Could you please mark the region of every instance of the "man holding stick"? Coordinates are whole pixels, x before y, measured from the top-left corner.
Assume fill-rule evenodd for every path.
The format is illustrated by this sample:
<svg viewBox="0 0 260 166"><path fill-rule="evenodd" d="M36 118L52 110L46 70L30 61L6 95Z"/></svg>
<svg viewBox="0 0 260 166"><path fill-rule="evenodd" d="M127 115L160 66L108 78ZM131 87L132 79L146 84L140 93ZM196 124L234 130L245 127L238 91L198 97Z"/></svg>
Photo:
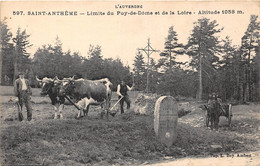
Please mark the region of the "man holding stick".
<svg viewBox="0 0 260 166"><path fill-rule="evenodd" d="M17 101L18 109L18 117L19 121L22 121L23 119L23 117L22 110L23 105L24 103L27 110L27 120L30 121L31 121L32 117L32 111L31 102L31 98L30 96L32 93L30 85L29 80L28 80L24 78L24 73L22 72L18 72L19 78L15 80L14 85L14 92L16 97L18 97Z"/></svg>
<svg viewBox="0 0 260 166"><path fill-rule="evenodd" d="M119 96L118 98L122 100L120 100L121 114L125 113L124 112L124 102L128 103L127 104L127 109L131 108L130 107L130 103L131 103L129 96L127 92L133 90L134 86L134 82L131 88L122 80L120 84L117 87L117 93Z"/></svg>

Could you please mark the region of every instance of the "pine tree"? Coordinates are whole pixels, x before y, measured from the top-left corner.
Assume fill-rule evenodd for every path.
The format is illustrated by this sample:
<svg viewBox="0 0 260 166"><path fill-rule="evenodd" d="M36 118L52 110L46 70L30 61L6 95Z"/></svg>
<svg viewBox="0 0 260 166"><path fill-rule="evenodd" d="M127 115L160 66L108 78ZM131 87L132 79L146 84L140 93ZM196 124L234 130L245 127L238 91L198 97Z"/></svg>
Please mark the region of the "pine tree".
<svg viewBox="0 0 260 166"><path fill-rule="evenodd" d="M134 89L139 90L143 90L145 89L146 75L146 70L145 66L144 57L140 52L138 52L135 57L133 67L134 65L134 73L136 88Z"/></svg>
<svg viewBox="0 0 260 166"><path fill-rule="evenodd" d="M215 67L219 59L217 55L219 54L220 50L219 41L217 36L215 35L222 31L223 28L218 28L217 29L218 25L215 19L213 22L206 18L203 18L198 20L198 21L194 23L195 25L192 31L192 33L188 40L188 43L186 47L187 51L187 53L191 58L191 60L190 64L194 69L198 71L199 89L198 87L197 99L200 100L202 99L203 89L203 76L209 80L209 81L214 79L214 77L210 77L216 75L216 71ZM214 86L209 89L213 89L215 91ZM213 85L215 83L211 81Z"/></svg>
<svg viewBox="0 0 260 166"><path fill-rule="evenodd" d="M14 67L14 80L17 75L17 72L21 70L22 71L28 70L30 63L29 56L31 55L27 52L27 48L29 48L33 45L29 43L28 37L29 39L30 35L27 35L26 30L21 31L21 30L19 27L13 40L15 48L15 52Z"/></svg>
<svg viewBox="0 0 260 166"><path fill-rule="evenodd" d="M51 50L50 54L51 60L49 63L51 63L51 67L53 71L53 73L52 77L55 77L57 75L63 75L64 70L67 71L68 65L66 64L63 65L62 63L66 60L66 55L65 57L66 52L65 54L62 49L62 45L63 45L61 40L60 40L58 36L57 35L55 42L53 47L52 45L50 52ZM70 55L70 52L69 53Z"/></svg>
<svg viewBox="0 0 260 166"><path fill-rule="evenodd" d="M245 71L245 80L246 84L244 89L244 93L245 101L252 101L253 97L252 95L253 87L252 72L252 68L251 63L252 65L252 60L256 55L256 50L258 46L259 38L260 22L257 21L258 17L259 16L253 15L251 15L250 20L250 22L246 31L243 37L242 36L242 41L241 48L242 56L244 59L246 63L246 66L244 66Z"/></svg>
<svg viewBox="0 0 260 166"><path fill-rule="evenodd" d="M9 71L12 71L13 67L13 45L10 41L12 37L12 34L6 23L6 18L4 18L3 21L0 21L0 38L1 36L0 43L0 80L0 84L3 84L3 81L6 80L7 82L4 83L9 84L11 83L12 82L7 80L11 79L13 77L13 73Z"/></svg>
<svg viewBox="0 0 260 166"><path fill-rule="evenodd" d="M257 92L256 96L258 100L259 104L260 102L260 41L258 41L258 46L256 50L256 55L255 60L256 64L255 62L256 66L255 64L256 72L256 80L257 84L256 88L257 86L257 91L255 92Z"/></svg>
<svg viewBox="0 0 260 166"><path fill-rule="evenodd" d="M85 78L92 79L98 79L104 76L103 68L103 57L101 52L102 52L101 46L97 45L98 46L90 45L88 53L88 58L85 62L86 68L84 68L88 70L85 70L86 74L85 73Z"/></svg>
<svg viewBox="0 0 260 166"><path fill-rule="evenodd" d="M165 45L165 49L161 54L160 52L160 56L162 56L164 60L164 68L169 69L171 70L176 63L176 61L175 60L177 55L182 55L184 53L183 46L183 45L178 43L177 33L174 31L174 27L172 26L171 26L168 31L168 35L164 44Z"/></svg>
<svg viewBox="0 0 260 166"><path fill-rule="evenodd" d="M240 64L239 53L238 49L234 46L232 46L232 40L227 36L223 41L222 52L223 56L219 63L217 82L219 86L220 94L223 100L230 99L239 99L239 68Z"/></svg>
<svg viewBox="0 0 260 166"><path fill-rule="evenodd" d="M49 44L48 46L44 45L40 48L38 48L38 49L34 55L32 62L33 62L33 68L35 72L35 74L39 77L49 77L54 78L52 77L58 76L60 79L66 77L73 77L71 76L76 75L79 77L83 77L82 74L83 72L82 67L83 67L82 62L83 61L81 56L80 56L78 52L76 52L72 53L69 49L67 52L63 52L62 45L62 43L58 37L57 37L54 45L53 46Z"/></svg>
<svg viewBox="0 0 260 166"><path fill-rule="evenodd" d="M143 54L142 54L139 52L138 52L135 57L134 61L134 65L133 63L134 67L135 75L143 75L146 69L145 70L145 65L144 58Z"/></svg>

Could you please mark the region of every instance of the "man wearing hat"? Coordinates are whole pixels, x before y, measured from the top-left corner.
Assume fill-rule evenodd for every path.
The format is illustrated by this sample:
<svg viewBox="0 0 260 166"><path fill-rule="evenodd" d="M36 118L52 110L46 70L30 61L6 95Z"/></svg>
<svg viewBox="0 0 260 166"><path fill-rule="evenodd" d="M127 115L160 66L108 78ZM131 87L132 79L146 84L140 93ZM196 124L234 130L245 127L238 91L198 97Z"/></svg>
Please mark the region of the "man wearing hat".
<svg viewBox="0 0 260 166"><path fill-rule="evenodd" d="M130 107L130 103L131 103L128 93L127 95L127 91L129 91L133 90L134 86L134 83L131 88L122 80L120 84L117 87L117 93L119 96L118 98L122 100L120 100L121 114L124 113L124 102L128 103L127 104L127 109L131 108Z"/></svg>
<svg viewBox="0 0 260 166"><path fill-rule="evenodd" d="M24 73L22 72L18 72L19 78L15 80L14 85L14 92L16 97L18 97L18 117L19 121L21 121L23 120L22 109L24 103L25 105L25 106L27 110L27 119L29 122L32 118L32 113L31 100L30 102L31 97L30 96L32 93L30 85L29 80L28 80L24 78Z"/></svg>

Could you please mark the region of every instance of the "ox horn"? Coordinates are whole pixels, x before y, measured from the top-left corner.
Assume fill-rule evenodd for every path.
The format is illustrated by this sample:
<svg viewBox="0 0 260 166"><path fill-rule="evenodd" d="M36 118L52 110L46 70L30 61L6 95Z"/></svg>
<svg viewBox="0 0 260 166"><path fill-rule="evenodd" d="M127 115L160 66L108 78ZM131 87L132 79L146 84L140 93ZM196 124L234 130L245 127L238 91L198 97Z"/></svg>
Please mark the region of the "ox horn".
<svg viewBox="0 0 260 166"><path fill-rule="evenodd" d="M54 81L54 79L50 78L48 78L48 81Z"/></svg>
<svg viewBox="0 0 260 166"><path fill-rule="evenodd" d="M59 81L62 81L56 76L53 78Z"/></svg>
<svg viewBox="0 0 260 166"><path fill-rule="evenodd" d="M42 80L40 80L36 75L36 79L38 82L42 82Z"/></svg>

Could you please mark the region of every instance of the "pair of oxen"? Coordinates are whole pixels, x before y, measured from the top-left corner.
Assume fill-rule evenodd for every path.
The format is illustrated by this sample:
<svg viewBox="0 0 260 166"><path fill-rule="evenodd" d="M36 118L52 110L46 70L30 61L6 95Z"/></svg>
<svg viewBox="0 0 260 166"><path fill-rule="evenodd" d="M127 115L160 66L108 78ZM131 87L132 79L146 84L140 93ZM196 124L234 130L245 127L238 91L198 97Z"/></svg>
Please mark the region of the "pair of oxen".
<svg viewBox="0 0 260 166"><path fill-rule="evenodd" d="M62 111L64 108L65 98L74 104L78 110L77 119L84 116L88 114L89 106L92 105L100 105L102 109L101 116L102 119L106 109L108 118L110 104L112 92L112 84L107 77L99 80L75 79L73 77L69 78L65 78L60 81L57 76L53 78L44 77L43 79L35 78L41 84L41 90L40 94L43 96L48 95L50 99L55 111L54 115L54 119L60 118L61 119L63 118Z"/></svg>

